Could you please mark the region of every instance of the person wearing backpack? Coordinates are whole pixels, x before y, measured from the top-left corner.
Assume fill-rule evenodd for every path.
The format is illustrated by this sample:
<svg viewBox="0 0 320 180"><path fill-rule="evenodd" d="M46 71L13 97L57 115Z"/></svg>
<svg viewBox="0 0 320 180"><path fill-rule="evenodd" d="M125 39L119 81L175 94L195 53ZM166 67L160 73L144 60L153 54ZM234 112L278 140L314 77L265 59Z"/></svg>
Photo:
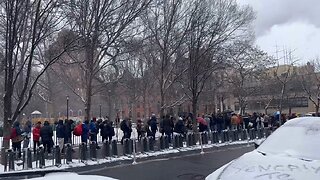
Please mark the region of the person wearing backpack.
<svg viewBox="0 0 320 180"><path fill-rule="evenodd" d="M155 114L152 114L152 116L148 123L151 129L153 139L155 139L155 135L158 129L157 124L157 119Z"/></svg>
<svg viewBox="0 0 320 180"><path fill-rule="evenodd" d="M96 148L99 149L100 149L100 148L97 143L97 135L99 130L97 125L96 118L93 118L90 123L89 125L89 129L90 141L92 142L96 142Z"/></svg>
<svg viewBox="0 0 320 180"><path fill-rule="evenodd" d="M82 143L86 143L86 145L89 137L89 120L85 120L83 124L82 122L81 128L82 126L81 141Z"/></svg>
<svg viewBox="0 0 320 180"><path fill-rule="evenodd" d="M12 140L12 147L14 152L17 153L19 159L20 157L21 159L21 142L23 141L22 132L20 128L20 124L17 120L15 123L14 121L13 127L11 129L10 139Z"/></svg>

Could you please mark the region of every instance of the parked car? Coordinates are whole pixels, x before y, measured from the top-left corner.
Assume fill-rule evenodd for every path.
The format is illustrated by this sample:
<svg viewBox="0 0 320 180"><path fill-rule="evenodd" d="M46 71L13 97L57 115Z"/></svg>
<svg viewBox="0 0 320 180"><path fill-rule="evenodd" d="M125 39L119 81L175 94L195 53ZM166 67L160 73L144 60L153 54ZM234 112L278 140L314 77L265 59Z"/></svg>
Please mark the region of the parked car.
<svg viewBox="0 0 320 180"><path fill-rule="evenodd" d="M241 156L225 165L206 177L206 180L232 180L236 179L251 180L268 180L272 179L293 180L320 180L320 155L319 151L320 143L320 117L298 117L300 118L295 118L287 122L272 134L254 150Z"/></svg>
<svg viewBox="0 0 320 180"><path fill-rule="evenodd" d="M57 180L62 179L85 180L93 179L96 180L116 180L116 179L108 177L93 175L79 175L75 173L71 172L57 172L55 173L51 173L44 175L46 176L36 178L32 178L32 180Z"/></svg>

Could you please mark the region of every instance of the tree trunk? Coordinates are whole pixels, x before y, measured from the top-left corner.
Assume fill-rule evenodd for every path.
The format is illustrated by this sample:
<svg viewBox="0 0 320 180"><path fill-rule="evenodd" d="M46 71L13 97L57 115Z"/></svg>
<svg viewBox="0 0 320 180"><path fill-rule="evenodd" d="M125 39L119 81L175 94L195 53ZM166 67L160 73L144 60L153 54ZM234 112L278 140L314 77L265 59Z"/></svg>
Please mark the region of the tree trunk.
<svg viewBox="0 0 320 180"><path fill-rule="evenodd" d="M192 121L193 129L194 132L198 132L197 121L196 122L197 114L197 103L198 99L195 97L193 97L192 102L192 109L193 117Z"/></svg>
<svg viewBox="0 0 320 180"><path fill-rule="evenodd" d="M143 116L146 120L148 116L149 117L151 115L147 114L147 112L146 107L147 109L146 102L146 93L144 90L143 97L143 104L142 102L143 110Z"/></svg>
<svg viewBox="0 0 320 180"><path fill-rule="evenodd" d="M12 114L12 101L11 97L12 97L13 88L10 83L9 85L7 85L7 86L4 98L4 120L3 135L3 139L1 153L1 164L4 164L5 160L5 151L10 148L10 138L12 122L11 118Z"/></svg>
<svg viewBox="0 0 320 180"><path fill-rule="evenodd" d="M160 118L161 118L165 115L165 111L163 110L165 110L164 105L164 100L165 102L164 97L164 93L162 87L160 91L160 97L161 95L160 100Z"/></svg>
<svg viewBox="0 0 320 180"><path fill-rule="evenodd" d="M86 97L85 112L85 120L90 120L91 116L90 111L91 113L91 102L92 96L91 98L92 90L92 84L91 77L87 85L86 93Z"/></svg>

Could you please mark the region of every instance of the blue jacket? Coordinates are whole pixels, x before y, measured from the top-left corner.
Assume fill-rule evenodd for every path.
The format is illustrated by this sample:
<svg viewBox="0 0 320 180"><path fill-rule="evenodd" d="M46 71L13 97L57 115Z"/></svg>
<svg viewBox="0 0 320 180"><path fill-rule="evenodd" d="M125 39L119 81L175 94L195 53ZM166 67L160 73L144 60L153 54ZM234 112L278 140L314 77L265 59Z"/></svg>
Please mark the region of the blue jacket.
<svg viewBox="0 0 320 180"><path fill-rule="evenodd" d="M93 122L90 122L89 126L90 130L89 128L91 134L97 134L97 130L98 130L96 126L95 122L91 121Z"/></svg>
<svg viewBox="0 0 320 180"><path fill-rule="evenodd" d="M81 138L82 142L87 142L89 135L89 128L87 124L83 123L82 126L82 133Z"/></svg>
<svg viewBox="0 0 320 180"><path fill-rule="evenodd" d="M56 128L56 134L57 138L65 138L66 136L66 130L64 125L62 124L58 124Z"/></svg>

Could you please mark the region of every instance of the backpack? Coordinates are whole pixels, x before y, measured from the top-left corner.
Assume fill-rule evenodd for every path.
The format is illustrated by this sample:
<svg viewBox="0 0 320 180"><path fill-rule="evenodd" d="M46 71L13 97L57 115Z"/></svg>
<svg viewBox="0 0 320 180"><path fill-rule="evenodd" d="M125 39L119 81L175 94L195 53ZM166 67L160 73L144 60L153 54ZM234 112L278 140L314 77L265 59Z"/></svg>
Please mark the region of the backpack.
<svg viewBox="0 0 320 180"><path fill-rule="evenodd" d="M76 136L81 136L82 134L82 124L81 123L77 125L74 129L73 134Z"/></svg>
<svg viewBox="0 0 320 180"><path fill-rule="evenodd" d="M11 128L10 139L13 139L17 137L17 133L16 128Z"/></svg>
<svg viewBox="0 0 320 180"><path fill-rule="evenodd" d="M120 129L123 131L127 130L126 129L126 123L124 119L123 121L121 121L120 125Z"/></svg>

